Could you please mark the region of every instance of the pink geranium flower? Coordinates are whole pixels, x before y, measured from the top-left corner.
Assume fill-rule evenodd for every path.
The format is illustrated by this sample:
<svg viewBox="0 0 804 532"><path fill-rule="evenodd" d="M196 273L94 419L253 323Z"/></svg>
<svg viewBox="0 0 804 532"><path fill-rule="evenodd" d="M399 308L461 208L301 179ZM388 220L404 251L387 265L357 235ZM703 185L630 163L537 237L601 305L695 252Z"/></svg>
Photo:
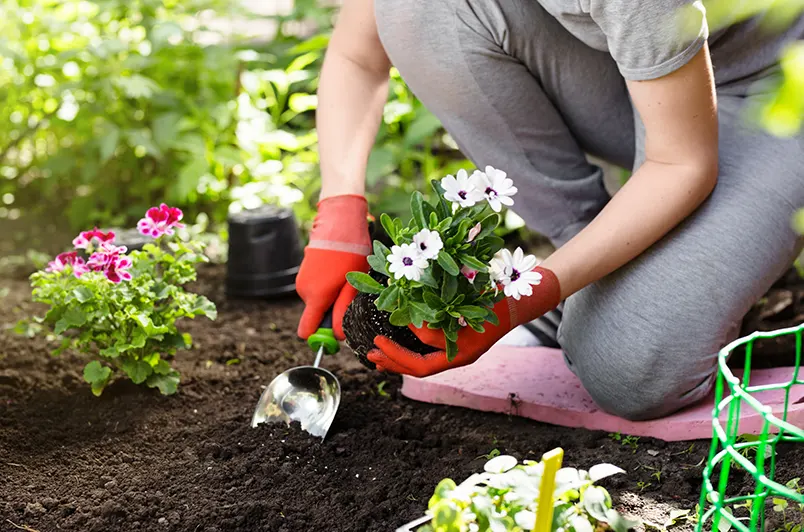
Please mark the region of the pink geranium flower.
<svg viewBox="0 0 804 532"><path fill-rule="evenodd" d="M158 207L153 207L148 210L145 217L138 222L137 227L138 231L142 234L153 238L157 238L163 235L173 235L173 228L182 228L185 226L179 222L183 217L182 211L178 208L172 208L163 203Z"/></svg>
<svg viewBox="0 0 804 532"><path fill-rule="evenodd" d="M117 246L108 242L104 242L99 246L98 250L92 254L87 262L87 267L93 271L105 271L123 254L128 250L125 246Z"/></svg>
<svg viewBox="0 0 804 532"><path fill-rule="evenodd" d="M132 261L127 257L118 257L108 265L104 272L108 280L112 281L113 283L117 284L124 280L126 281L131 280L132 276L127 270L132 266Z"/></svg>
<svg viewBox="0 0 804 532"><path fill-rule="evenodd" d="M105 232L101 231L96 227L90 231L85 231L78 235L73 241L73 246L77 249L87 249L91 246L114 241L115 235L113 231Z"/></svg>
<svg viewBox="0 0 804 532"><path fill-rule="evenodd" d="M77 252L73 251L60 254L52 261L48 265L46 269L47 272L55 272L62 271L68 267L71 267L73 274L78 277L89 271L83 259L77 256Z"/></svg>

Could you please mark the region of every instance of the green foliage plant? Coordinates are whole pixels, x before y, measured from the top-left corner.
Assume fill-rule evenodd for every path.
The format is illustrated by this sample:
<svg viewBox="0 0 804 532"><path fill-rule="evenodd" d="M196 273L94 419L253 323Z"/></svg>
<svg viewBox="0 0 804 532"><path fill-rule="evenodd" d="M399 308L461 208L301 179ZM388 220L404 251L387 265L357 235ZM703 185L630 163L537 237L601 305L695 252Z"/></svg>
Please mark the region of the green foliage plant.
<svg viewBox="0 0 804 532"><path fill-rule="evenodd" d="M84 378L91 386L92 393L99 397L116 373L122 373L135 383L158 389L164 395L176 393L180 375L169 363L176 350L191 348L191 337L177 328L178 319L203 316L213 320L217 317L215 305L205 297L186 291L184 285L196 279L196 264L207 261L199 242L176 239L174 229L182 227L180 210L163 205L150 209L138 225L141 233L151 236L154 241L145 245L142 250L128 253L126 247L114 245L115 233L96 230L82 232L73 242L75 250L58 255L47 267L31 275L34 301L48 305L47 313L36 320L49 332L62 339L54 355L71 348L91 356L83 371Z"/></svg>
<svg viewBox="0 0 804 532"><path fill-rule="evenodd" d="M530 532L534 528L538 511L539 490L544 463L526 460L520 463L513 456L501 455L486 462L483 472L472 475L459 485L450 479L441 480L429 502L427 514L432 517L430 521L416 532ZM625 471L611 464L598 464L587 471L569 467L559 469L555 476L554 509L552 531L578 532L607 531L624 532L638 525L612 508L612 500L607 490L595 484L600 480Z"/></svg>

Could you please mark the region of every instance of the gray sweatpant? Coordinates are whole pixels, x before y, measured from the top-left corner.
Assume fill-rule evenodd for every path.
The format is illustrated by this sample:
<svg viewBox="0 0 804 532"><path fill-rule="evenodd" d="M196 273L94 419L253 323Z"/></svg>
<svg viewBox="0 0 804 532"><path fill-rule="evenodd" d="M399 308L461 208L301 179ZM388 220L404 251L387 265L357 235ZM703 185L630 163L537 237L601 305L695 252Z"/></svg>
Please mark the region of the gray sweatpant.
<svg viewBox="0 0 804 532"><path fill-rule="evenodd" d="M800 243L790 224L796 208L804 207L804 135L783 141L746 125L743 109L758 97L738 82L718 87L720 130L720 180L711 197L690 218L630 264L567 299L558 337L569 365L601 408L629 420L661 417L703 398L712 387L718 350L735 337L745 314L794 260ZM586 153L626 168L637 168L643 160L644 130L632 107L624 83L610 54L593 50L575 38L533 0L375 0L379 34L388 55L416 96L439 118L467 156L478 166L491 165L505 170L519 188L516 211L531 228L549 237L557 246L566 242L590 221L608 201L600 169L587 161Z"/></svg>

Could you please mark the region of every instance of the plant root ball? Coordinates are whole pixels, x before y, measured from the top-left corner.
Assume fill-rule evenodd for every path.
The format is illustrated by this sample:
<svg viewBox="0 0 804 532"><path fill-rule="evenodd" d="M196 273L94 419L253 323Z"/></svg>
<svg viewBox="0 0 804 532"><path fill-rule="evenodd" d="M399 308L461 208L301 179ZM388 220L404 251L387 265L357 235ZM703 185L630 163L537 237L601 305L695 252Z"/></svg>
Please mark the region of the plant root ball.
<svg viewBox="0 0 804 532"><path fill-rule="evenodd" d="M388 337L400 345L417 353L424 354L438 350L434 347L423 344L408 327L397 327L389 323L390 314L376 308L374 302L377 296L373 294L360 293L349 306L344 316L343 327L347 345L351 348L360 362L365 366L371 369L376 369L376 365L367 359L367 355L370 350L375 348L374 338L380 335Z"/></svg>

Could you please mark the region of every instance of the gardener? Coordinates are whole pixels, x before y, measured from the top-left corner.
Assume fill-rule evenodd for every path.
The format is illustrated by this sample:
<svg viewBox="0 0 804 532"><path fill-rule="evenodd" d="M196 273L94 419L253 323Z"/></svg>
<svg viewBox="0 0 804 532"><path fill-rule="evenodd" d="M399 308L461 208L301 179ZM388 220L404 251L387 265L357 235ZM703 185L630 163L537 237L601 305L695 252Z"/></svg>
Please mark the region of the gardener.
<svg viewBox="0 0 804 532"><path fill-rule="evenodd" d="M783 140L752 127L744 120L746 107L760 101L753 82L773 79L782 47L792 39L804 37L804 16L782 33L767 33L753 19L710 34L702 4L687 0L345 0L324 64L319 91L318 128L323 185L319 210L298 279L298 291L306 303L298 334L306 338L316 329L325 310L334 304L335 333L342 339L341 319L355 292L344 280L347 271L368 269L365 258L370 251L363 194L367 159L381 120L391 61L420 100L440 119L462 150L480 169L488 165L505 170L519 188L517 211L530 228L549 237L558 250L537 268L544 278L529 297L496 305L501 324L480 335L467 328L459 333L459 356L449 364L433 331L416 331L434 353L423 357L379 337L369 358L381 369L420 377L474 362L508 331L564 304L557 339L569 365L598 404L609 413L635 420L662 417L703 398L712 387L718 350L736 336L743 316L795 259L800 243L790 225L795 209L804 206L804 134ZM611 199L604 190L602 170L588 162L585 153L635 171L625 186Z"/></svg>

